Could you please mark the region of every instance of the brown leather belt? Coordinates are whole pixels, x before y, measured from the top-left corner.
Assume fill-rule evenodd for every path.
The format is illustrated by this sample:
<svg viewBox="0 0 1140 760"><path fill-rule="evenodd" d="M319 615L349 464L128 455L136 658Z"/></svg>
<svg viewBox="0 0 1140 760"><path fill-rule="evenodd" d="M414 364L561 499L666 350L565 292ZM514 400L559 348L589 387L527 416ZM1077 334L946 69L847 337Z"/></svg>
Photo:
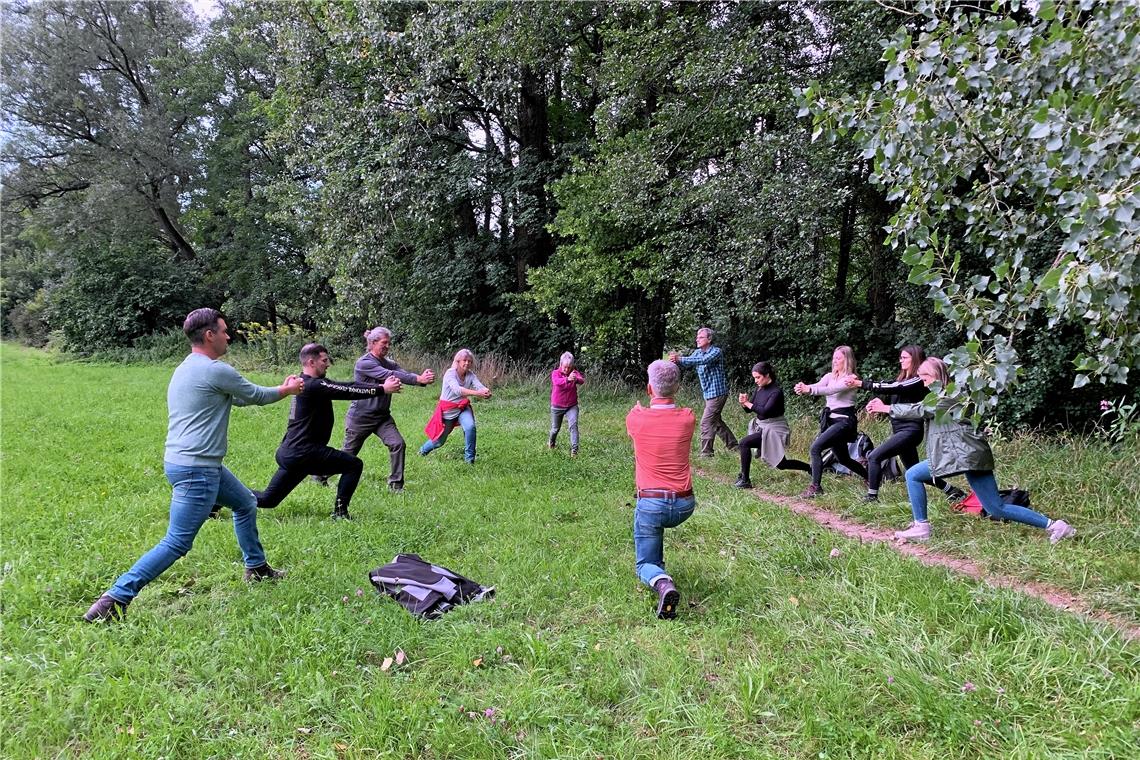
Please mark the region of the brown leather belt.
<svg viewBox="0 0 1140 760"><path fill-rule="evenodd" d="M683 491L676 491L664 489L651 489L637 489L636 494L636 498L662 498L666 499L673 498L679 499L693 496L694 490L690 489Z"/></svg>

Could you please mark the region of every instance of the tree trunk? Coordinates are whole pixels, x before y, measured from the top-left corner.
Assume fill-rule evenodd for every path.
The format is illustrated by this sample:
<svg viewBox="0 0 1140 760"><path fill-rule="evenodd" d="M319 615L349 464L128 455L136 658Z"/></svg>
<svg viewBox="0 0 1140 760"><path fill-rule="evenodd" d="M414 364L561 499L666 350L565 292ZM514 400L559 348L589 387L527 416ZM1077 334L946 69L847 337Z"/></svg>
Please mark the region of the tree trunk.
<svg viewBox="0 0 1140 760"><path fill-rule="evenodd" d="M514 241L514 258L516 266L516 287L519 293L526 289L526 278L529 267L545 265L553 251L553 242L546 227L550 220L546 184L551 156L547 97L544 78L525 65L522 71L517 112L518 127L519 161L516 171L520 177Z"/></svg>
<svg viewBox="0 0 1140 760"><path fill-rule="evenodd" d="M850 269L856 214L854 200L849 198L844 204L841 211L841 223L839 239L839 245L833 294L834 303L839 304L846 300L847 281Z"/></svg>

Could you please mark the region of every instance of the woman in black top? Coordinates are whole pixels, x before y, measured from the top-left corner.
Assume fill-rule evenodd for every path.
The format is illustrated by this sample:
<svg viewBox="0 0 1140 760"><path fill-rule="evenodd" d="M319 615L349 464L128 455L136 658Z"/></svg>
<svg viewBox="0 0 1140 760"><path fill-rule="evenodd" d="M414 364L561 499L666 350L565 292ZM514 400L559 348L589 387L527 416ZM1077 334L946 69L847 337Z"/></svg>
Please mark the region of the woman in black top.
<svg viewBox="0 0 1140 760"><path fill-rule="evenodd" d="M849 387L860 387L886 396L884 400L874 399L867 406L868 412L889 413L890 404L908 404L921 402L929 392L917 374L918 368L925 359L924 350L915 344L902 347L899 354L900 372L894 382L874 382L853 377L847 381ZM904 472L919 461L918 446L923 439L924 429L922 420L897 418L891 415L892 435L867 454L868 492L864 498L865 502L877 502L883 463L897 455L902 460ZM965 498L965 493L940 478L935 478L933 484L945 492L950 501L958 501Z"/></svg>
<svg viewBox="0 0 1140 760"><path fill-rule="evenodd" d="M810 472L809 464L801 461L787 459L784 454L790 438L790 428L785 418L785 405L783 392L777 383L774 368L767 362L762 361L754 365L751 372L757 387L750 397L746 394L739 394L738 400L744 410L756 415L758 422L758 430L739 440L741 471L734 486L740 488L753 488L749 478L753 448L759 449L760 457L771 466L780 469Z"/></svg>

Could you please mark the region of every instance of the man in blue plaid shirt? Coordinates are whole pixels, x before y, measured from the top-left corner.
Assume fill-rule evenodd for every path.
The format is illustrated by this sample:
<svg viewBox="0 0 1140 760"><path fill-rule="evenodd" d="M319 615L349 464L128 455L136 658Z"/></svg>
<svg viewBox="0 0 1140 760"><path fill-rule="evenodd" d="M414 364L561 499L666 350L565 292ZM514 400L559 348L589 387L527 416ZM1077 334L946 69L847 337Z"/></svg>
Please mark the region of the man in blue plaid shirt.
<svg viewBox="0 0 1140 760"><path fill-rule="evenodd" d="M713 439L719 435L731 452L737 451L737 439L722 418L721 413L728 397L728 383L721 348L712 345L714 334L710 328L702 327L696 333L697 350L683 358L676 352L670 352L670 360L684 368L695 368L699 379L705 404L700 423L700 457L713 457Z"/></svg>

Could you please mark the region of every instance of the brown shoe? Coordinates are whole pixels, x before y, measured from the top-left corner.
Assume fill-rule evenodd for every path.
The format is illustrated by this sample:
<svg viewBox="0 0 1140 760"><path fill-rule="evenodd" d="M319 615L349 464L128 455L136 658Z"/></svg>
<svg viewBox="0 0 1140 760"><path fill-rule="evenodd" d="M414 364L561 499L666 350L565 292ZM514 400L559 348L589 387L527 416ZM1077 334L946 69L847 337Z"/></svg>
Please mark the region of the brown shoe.
<svg viewBox="0 0 1140 760"><path fill-rule="evenodd" d="M95 601L82 618L89 623L119 621L125 618L127 605L105 593Z"/></svg>
<svg viewBox="0 0 1140 760"><path fill-rule="evenodd" d="M263 580L278 580L286 576L286 571L272 568L267 562L259 566L245 569L243 579L247 582L259 582Z"/></svg>
<svg viewBox="0 0 1140 760"><path fill-rule="evenodd" d="M816 498L824 493L823 489L819 486L812 484L806 489L800 493L799 498L804 499L812 499Z"/></svg>
<svg viewBox="0 0 1140 760"><path fill-rule="evenodd" d="M680 596L672 580L667 578L663 578L656 583L654 587L659 596L656 614L659 619L672 619L676 617Z"/></svg>

